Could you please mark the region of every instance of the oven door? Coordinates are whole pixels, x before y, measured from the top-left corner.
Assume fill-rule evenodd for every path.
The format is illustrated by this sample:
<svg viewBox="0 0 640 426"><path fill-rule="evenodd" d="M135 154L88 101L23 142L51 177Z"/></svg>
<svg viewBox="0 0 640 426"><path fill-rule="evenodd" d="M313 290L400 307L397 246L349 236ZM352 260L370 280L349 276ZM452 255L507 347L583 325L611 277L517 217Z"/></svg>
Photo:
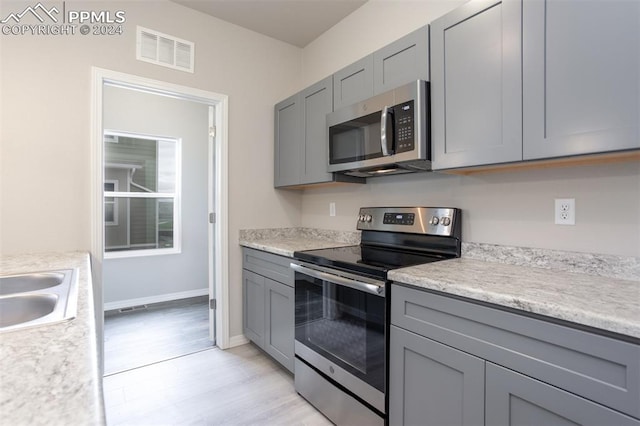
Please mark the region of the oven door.
<svg viewBox="0 0 640 426"><path fill-rule="evenodd" d="M355 275L342 273L338 276L328 269L300 262L290 264L295 272L295 355L381 412L385 412L384 400L385 383L385 282Z"/></svg>

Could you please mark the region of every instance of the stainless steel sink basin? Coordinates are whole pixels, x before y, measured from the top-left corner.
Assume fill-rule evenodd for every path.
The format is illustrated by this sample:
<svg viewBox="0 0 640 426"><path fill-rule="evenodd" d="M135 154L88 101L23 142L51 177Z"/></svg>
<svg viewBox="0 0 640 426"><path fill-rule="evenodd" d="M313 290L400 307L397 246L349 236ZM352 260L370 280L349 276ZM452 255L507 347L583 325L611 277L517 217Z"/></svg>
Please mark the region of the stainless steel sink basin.
<svg viewBox="0 0 640 426"><path fill-rule="evenodd" d="M48 272L44 273L37 273L24 275L4 277L0 277L0 296L10 294L27 292L46 289L55 286L59 285L63 282L65 275L60 272Z"/></svg>
<svg viewBox="0 0 640 426"><path fill-rule="evenodd" d="M75 318L77 307L77 277L78 273L76 269L69 269L0 277L0 332L55 323Z"/></svg>
<svg viewBox="0 0 640 426"><path fill-rule="evenodd" d="M58 301L58 296L54 294L34 294L30 295L25 295L13 296L0 299L0 327L7 327L32 321L43 317L52 313Z"/></svg>

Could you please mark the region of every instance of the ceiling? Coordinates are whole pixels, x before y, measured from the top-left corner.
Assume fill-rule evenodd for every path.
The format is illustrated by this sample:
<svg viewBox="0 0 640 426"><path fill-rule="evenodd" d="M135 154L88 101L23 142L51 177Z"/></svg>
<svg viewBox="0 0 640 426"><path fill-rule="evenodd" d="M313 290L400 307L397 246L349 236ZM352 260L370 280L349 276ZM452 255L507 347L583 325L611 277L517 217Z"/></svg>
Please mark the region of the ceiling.
<svg viewBox="0 0 640 426"><path fill-rule="evenodd" d="M349 14L364 4L368 0L172 0L174 2L204 13L299 47L304 47Z"/></svg>

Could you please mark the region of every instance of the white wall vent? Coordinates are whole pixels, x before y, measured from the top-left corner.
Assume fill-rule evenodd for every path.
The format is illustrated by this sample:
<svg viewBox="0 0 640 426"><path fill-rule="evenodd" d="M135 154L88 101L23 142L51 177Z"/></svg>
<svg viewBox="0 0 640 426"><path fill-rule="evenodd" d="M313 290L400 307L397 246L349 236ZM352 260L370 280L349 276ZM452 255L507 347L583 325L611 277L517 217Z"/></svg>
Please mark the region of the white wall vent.
<svg viewBox="0 0 640 426"><path fill-rule="evenodd" d="M137 59L143 61L148 62L167 67L193 73L194 71L194 61L195 43L184 40L152 30L138 26L137 29Z"/></svg>

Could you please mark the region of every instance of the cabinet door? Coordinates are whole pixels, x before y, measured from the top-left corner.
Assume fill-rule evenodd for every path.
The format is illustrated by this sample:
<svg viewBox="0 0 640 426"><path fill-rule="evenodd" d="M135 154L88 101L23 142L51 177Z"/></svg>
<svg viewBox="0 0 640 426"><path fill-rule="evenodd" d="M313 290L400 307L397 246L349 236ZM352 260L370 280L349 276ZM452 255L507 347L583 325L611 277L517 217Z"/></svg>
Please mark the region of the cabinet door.
<svg viewBox="0 0 640 426"><path fill-rule="evenodd" d="M302 184L325 182L332 181L332 174L327 172L328 162L328 143L326 115L333 111L333 79L331 76L306 89L301 93L302 117L304 129L304 143L302 155L303 161Z"/></svg>
<svg viewBox="0 0 640 426"><path fill-rule="evenodd" d="M277 187L300 184L300 160L302 140L302 134L300 114L300 106L299 95L295 95L277 104L274 108L274 114L275 118L274 127L275 131L274 144L275 148L274 157L274 186Z"/></svg>
<svg viewBox="0 0 640 426"><path fill-rule="evenodd" d="M495 426L512 425L527 425L566 426L578 424L588 426L615 425L619 426L628 425L640 426L639 421L577 396L515 372L487 362L486 367L486 424Z"/></svg>
<svg viewBox="0 0 640 426"><path fill-rule="evenodd" d="M484 370L485 362L481 359L407 331L392 325L390 333L389 410L389 425L471 425L475 426L484 424Z"/></svg>
<svg viewBox="0 0 640 426"><path fill-rule="evenodd" d="M374 94L381 93L418 79L429 80L429 27L425 26L374 52Z"/></svg>
<svg viewBox="0 0 640 426"><path fill-rule="evenodd" d="M640 3L636 0L523 0L523 117L524 159L532 159L640 148Z"/></svg>
<svg viewBox="0 0 640 426"><path fill-rule="evenodd" d="M294 288L290 287L278 282L269 279L265 279L265 342L264 347L265 351L289 370L293 372L294 366Z"/></svg>
<svg viewBox="0 0 640 426"><path fill-rule="evenodd" d="M243 327L244 335L259 346L264 348L265 318L265 278L249 271L243 269Z"/></svg>
<svg viewBox="0 0 640 426"><path fill-rule="evenodd" d="M469 2L431 23L431 54L432 142L433 169L442 169L516 161L522 160L522 147L521 26L521 4L519 0L479 0Z"/></svg>
<svg viewBox="0 0 640 426"><path fill-rule="evenodd" d="M333 106L335 110L355 103L367 99L373 95L373 55L369 55L365 57L337 72L333 75L334 95Z"/></svg>

